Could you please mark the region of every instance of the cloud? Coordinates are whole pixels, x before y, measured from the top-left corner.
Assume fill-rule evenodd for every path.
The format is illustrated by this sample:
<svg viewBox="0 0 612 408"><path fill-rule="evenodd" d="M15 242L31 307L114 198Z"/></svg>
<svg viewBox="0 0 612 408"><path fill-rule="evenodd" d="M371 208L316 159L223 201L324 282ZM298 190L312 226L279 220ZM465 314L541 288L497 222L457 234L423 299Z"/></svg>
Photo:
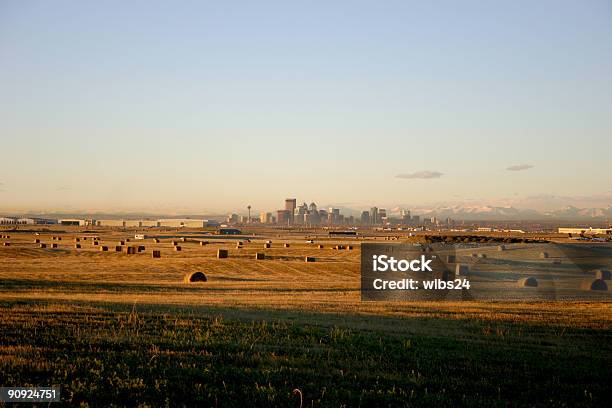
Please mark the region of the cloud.
<svg viewBox="0 0 612 408"><path fill-rule="evenodd" d="M519 165L513 165L506 168L506 170L511 171L519 171L526 170L530 169L534 167L534 165L526 164L521 164Z"/></svg>
<svg viewBox="0 0 612 408"><path fill-rule="evenodd" d="M431 179L440 178L443 174L443 173L436 171L420 171L418 172L402 174L399 174L395 176L396 178L405 179Z"/></svg>

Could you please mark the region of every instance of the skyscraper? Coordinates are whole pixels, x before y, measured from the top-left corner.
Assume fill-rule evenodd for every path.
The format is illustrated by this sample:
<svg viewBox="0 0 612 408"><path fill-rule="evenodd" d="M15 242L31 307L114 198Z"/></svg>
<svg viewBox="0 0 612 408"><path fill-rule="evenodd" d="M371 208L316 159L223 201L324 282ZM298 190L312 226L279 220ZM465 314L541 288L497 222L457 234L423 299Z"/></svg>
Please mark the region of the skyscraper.
<svg viewBox="0 0 612 408"><path fill-rule="evenodd" d="M376 207L372 207L370 211L370 221L372 225L378 224L379 220L378 212L378 208Z"/></svg>
<svg viewBox="0 0 612 408"><path fill-rule="evenodd" d="M294 214L296 207L296 199L294 198L289 198L285 199L285 210L290 212L288 223L293 224L294 222Z"/></svg>

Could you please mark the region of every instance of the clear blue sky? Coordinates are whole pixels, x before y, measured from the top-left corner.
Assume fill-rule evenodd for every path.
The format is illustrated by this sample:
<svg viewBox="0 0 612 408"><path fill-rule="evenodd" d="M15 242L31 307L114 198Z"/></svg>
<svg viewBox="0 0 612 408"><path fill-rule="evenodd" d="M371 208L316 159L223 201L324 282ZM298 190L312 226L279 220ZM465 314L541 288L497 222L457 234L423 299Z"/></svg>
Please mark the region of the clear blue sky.
<svg viewBox="0 0 612 408"><path fill-rule="evenodd" d="M0 136L1 140L0 209L69 209L226 211L252 204L255 211L278 209L286 195L320 203L349 203L353 206L408 204L469 199L485 201L542 194L590 196L612 188L612 1L577 1L162 1L0 1ZM397 178L423 171L443 173L435 178ZM507 166L532 165L528 170L508 171Z"/></svg>

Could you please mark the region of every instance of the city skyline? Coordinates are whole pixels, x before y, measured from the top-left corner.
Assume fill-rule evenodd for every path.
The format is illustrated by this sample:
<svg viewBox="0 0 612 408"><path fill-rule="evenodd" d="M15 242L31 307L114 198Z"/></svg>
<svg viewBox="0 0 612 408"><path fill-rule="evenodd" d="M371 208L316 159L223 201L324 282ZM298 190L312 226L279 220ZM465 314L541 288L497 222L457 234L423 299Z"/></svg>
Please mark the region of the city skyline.
<svg viewBox="0 0 612 408"><path fill-rule="evenodd" d="M179 5L112 2L98 3L4 1L0 7L0 88L0 132L3 144L3 172L0 176L0 211L81 211L226 212L252 203L254 210L271 208L290 191L325 204L363 208L375 202L388 207L460 203L536 206L551 209L578 201L612 204L604 187L612 185L612 99L611 5L606 1L592 1L588 7L574 2L516 2L492 5L483 1L429 3L389 1L373 4L364 2L242 3L240 7L212 2L186 2ZM540 197L558 197L547 204Z"/></svg>

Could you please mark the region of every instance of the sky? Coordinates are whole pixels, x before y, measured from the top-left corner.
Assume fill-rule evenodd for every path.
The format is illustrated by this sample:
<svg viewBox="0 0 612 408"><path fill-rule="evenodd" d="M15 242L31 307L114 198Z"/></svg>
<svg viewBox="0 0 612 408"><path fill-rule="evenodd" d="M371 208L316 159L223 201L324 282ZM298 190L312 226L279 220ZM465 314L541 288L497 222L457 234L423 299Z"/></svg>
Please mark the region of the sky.
<svg viewBox="0 0 612 408"><path fill-rule="evenodd" d="M180 212L229 212L252 205L254 211L282 209L284 197L352 207L415 205L440 202L523 203L531 197L556 197L554 205L564 205L557 197L605 197L603 204L612 205L612 3L606 0L572 1L286 1L36 1L0 0L0 211L50 210Z"/></svg>

